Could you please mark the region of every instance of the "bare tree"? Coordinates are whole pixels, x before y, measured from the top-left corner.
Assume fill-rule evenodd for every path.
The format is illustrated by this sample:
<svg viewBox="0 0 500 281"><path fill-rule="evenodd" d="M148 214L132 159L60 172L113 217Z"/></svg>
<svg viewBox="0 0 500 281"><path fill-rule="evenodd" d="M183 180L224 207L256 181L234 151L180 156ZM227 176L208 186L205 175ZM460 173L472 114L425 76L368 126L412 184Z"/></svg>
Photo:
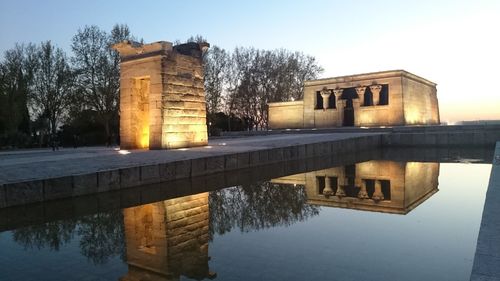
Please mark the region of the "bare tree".
<svg viewBox="0 0 500 281"><path fill-rule="evenodd" d="M62 49L54 47L50 41L42 42L38 48L32 49L33 65L33 79L30 103L32 110L39 116L44 116L49 119L51 133L55 134L59 123L68 106L73 83L73 74L68 63L66 56Z"/></svg>
<svg viewBox="0 0 500 281"><path fill-rule="evenodd" d="M301 185L296 186L283 184L277 184L269 182L256 182L258 183L249 184L222 189L210 192L209 197L209 228L211 240L216 234L221 235L230 232L234 229L238 229L242 232L248 232L280 226L289 226L295 223L307 220L319 214L320 208L316 206L307 204L307 196L305 187Z"/></svg>
<svg viewBox="0 0 500 281"><path fill-rule="evenodd" d="M87 26L79 30L72 40L72 48L74 55L72 59L73 64L76 70L77 78L77 89L84 106L91 110L95 110L101 122L105 128L107 139L111 138L111 123L114 118L117 120L118 116L119 98L119 57L115 50L110 49L112 44L118 42L131 38L130 31L126 25L115 25L109 35L95 26Z"/></svg>
<svg viewBox="0 0 500 281"><path fill-rule="evenodd" d="M29 115L27 103L28 103L29 88L32 77L32 69L29 63L28 51L34 47L31 44L27 46L16 44L14 48L6 51L4 55L4 61L0 66L0 120L1 126L5 131L10 132L20 131L25 133L29 133ZM2 128L0 128L0 132L3 132Z"/></svg>
<svg viewBox="0 0 500 281"><path fill-rule="evenodd" d="M226 77L227 67L229 62L229 58L227 53L224 49L214 46L210 48L204 60L205 61L204 68L205 88L207 107L207 112L210 114L214 114L220 111L222 106L223 89Z"/></svg>
<svg viewBox="0 0 500 281"><path fill-rule="evenodd" d="M303 95L304 81L316 78L323 70L317 63L314 57L305 55L300 52L291 52L285 49L273 50L261 50L253 48L237 47L230 53L217 46L213 46L204 55L204 72L208 119L217 113L222 111L226 116L229 130L231 130L231 120L234 115L244 121L247 130L267 128L268 120L268 103L301 99ZM197 35L191 37L185 41L198 43L207 42L203 36ZM174 44L181 44L181 40L176 40Z"/></svg>
<svg viewBox="0 0 500 281"><path fill-rule="evenodd" d="M226 98L226 105L232 105L231 112L236 114L246 121L248 130L267 128L268 118L267 103L272 102L286 101L302 98L304 81L316 78L322 72L322 68L317 65L313 57L306 56L299 52L293 53L283 49L270 51L239 47L235 49L231 57L228 75L228 94Z"/></svg>

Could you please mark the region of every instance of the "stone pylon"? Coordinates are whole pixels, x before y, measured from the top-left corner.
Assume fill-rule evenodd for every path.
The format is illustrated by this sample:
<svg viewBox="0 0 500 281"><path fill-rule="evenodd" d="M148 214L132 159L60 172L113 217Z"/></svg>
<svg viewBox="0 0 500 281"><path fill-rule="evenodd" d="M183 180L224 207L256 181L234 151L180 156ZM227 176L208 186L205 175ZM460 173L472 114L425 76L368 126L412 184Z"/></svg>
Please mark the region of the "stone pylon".
<svg viewBox="0 0 500 281"><path fill-rule="evenodd" d="M179 148L206 145L208 141L206 121L206 105L204 87L204 77L202 59L202 54L209 47L209 43L188 43L174 46L169 42L162 41L149 44L145 44L129 41L124 41L113 46L120 54L121 59L120 68L120 130L121 148L128 149L142 148L153 149L162 149Z"/></svg>

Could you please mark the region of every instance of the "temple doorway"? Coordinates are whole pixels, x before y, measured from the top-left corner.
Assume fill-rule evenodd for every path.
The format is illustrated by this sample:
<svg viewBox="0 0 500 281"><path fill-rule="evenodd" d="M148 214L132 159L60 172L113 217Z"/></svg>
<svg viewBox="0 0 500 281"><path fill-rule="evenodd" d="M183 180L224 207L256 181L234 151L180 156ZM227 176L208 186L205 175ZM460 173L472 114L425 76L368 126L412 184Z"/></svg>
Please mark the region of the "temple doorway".
<svg viewBox="0 0 500 281"><path fill-rule="evenodd" d="M342 94L341 99L345 100L345 104L343 112L343 119L342 126L354 126L355 122L355 110L353 104L353 99L355 99L359 98L355 88L353 87L351 88L347 88L343 90Z"/></svg>
<svg viewBox="0 0 500 281"><path fill-rule="evenodd" d="M344 111L343 126L354 126L354 113L353 100L351 99L347 99L345 104Z"/></svg>

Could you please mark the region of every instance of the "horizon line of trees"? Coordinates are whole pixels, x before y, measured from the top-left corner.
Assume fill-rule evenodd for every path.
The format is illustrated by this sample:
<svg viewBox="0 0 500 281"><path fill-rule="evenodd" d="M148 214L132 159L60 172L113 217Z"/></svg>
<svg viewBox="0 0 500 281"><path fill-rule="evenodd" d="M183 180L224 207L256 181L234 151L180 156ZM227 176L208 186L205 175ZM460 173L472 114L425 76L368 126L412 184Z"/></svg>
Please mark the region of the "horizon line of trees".
<svg viewBox="0 0 500 281"><path fill-rule="evenodd" d="M131 33L129 27L123 24L116 24L109 33L94 25L88 26L78 29L71 42L71 57L49 40L38 44L16 44L12 49L5 51L0 63L0 148L47 146L51 139L57 138L62 145L94 145L114 142L119 143L119 65L120 61L119 54L111 48L112 44L126 40L138 40ZM214 45L203 55L205 75L205 84L207 115L207 124L212 135L217 135L222 131L267 129L268 116L267 103L292 100L302 98L304 81L317 78L323 70L317 63L314 57L284 49L270 50L257 49L253 47L236 47L232 52ZM189 37L185 42L207 42L202 36Z"/></svg>
<svg viewBox="0 0 500 281"><path fill-rule="evenodd" d="M116 133L118 128L119 86L119 54L111 49L111 45L117 42L134 39L127 25L116 24L109 33L94 26L86 26L78 30L71 40L72 57L68 56L64 50L56 46L49 40L40 43L16 44L12 49L5 51L3 59L0 63L0 147L40 147L48 145L50 139L56 139L60 142L67 143L76 141L76 135L82 135L88 142L83 144L92 144L103 143Z"/></svg>

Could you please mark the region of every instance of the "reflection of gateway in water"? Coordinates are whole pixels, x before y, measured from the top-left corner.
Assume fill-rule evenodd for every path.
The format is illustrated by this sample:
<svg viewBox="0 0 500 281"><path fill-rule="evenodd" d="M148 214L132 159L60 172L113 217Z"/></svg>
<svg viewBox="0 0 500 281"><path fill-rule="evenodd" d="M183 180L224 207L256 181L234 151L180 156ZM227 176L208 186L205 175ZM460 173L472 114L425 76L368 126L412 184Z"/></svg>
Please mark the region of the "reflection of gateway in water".
<svg viewBox="0 0 500 281"><path fill-rule="evenodd" d="M214 273L209 272L208 259L209 226L208 193L203 193L130 208L124 210L125 233L127 253L126 257L129 268L127 275L120 278L121 281L172 280L179 280L181 275L198 280L215 277Z"/></svg>
<svg viewBox="0 0 500 281"><path fill-rule="evenodd" d="M401 214L406 214L438 191L439 163L432 163L380 161L374 160L355 164L288 176L271 181L276 183L297 184L305 185L309 204L372 211Z"/></svg>

